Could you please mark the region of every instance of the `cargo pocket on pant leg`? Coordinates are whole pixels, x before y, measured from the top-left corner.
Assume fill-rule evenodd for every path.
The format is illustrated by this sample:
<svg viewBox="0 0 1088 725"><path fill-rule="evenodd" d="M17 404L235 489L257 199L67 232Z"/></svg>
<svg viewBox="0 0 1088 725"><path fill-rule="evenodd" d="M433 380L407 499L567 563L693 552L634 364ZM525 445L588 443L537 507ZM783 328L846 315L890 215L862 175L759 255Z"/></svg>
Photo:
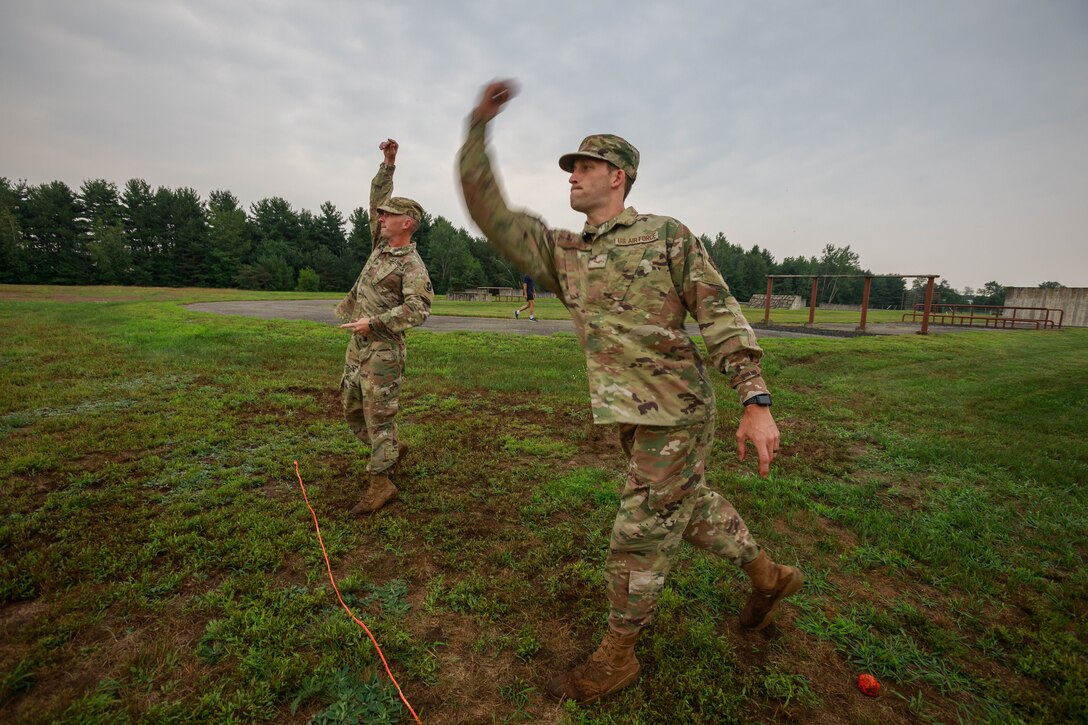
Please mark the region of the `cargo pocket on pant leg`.
<svg viewBox="0 0 1088 725"><path fill-rule="evenodd" d="M631 571L629 575L628 592L628 605L630 618L644 626L650 623L664 584L665 577L663 573L651 571Z"/></svg>

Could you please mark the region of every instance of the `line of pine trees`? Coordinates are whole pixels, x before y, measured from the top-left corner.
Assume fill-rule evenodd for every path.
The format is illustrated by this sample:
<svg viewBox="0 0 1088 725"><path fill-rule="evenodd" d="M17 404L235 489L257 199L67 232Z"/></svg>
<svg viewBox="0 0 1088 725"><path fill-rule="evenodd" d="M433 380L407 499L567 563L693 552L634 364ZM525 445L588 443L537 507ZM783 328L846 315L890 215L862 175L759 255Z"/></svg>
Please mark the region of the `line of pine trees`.
<svg viewBox="0 0 1088 725"><path fill-rule="evenodd" d="M322 203L318 214L295 209L282 197L263 198L245 210L230 191L213 190L205 201L193 188L153 188L143 179L132 179L121 188L103 179L86 180L76 191L60 180L34 186L0 177L0 283L222 287L263 290L347 291L373 248L367 208L355 208L346 219L331 202ZM520 273L485 242L439 216L426 215L414 238L438 294L486 285L520 288ZM765 292L767 274L829 275L866 274L851 248L826 245L820 257L787 257L779 263L768 250L755 246L747 250L719 235L701 238L738 300ZM876 308L908 306L917 295L902 279L875 278L869 303ZM818 298L821 303L859 304L862 296L862 279L822 279ZM774 293L810 296L810 278L776 281ZM962 297L942 280L937 297L946 302L962 302Z"/></svg>
<svg viewBox="0 0 1088 725"><path fill-rule="evenodd" d="M230 191L213 191L205 201L193 188L152 188L143 179L132 179L121 188L101 178L84 182L77 192L60 180L35 186L0 177L0 282L26 284L113 285L221 287L267 290L309 289L327 291L347 291L372 250L368 210L357 207L346 219L330 201L321 205L319 213L294 209L284 198L272 197L255 202L247 212ZM520 273L481 240L454 226L445 218L426 215L415 239L438 292L487 285L520 287Z"/></svg>

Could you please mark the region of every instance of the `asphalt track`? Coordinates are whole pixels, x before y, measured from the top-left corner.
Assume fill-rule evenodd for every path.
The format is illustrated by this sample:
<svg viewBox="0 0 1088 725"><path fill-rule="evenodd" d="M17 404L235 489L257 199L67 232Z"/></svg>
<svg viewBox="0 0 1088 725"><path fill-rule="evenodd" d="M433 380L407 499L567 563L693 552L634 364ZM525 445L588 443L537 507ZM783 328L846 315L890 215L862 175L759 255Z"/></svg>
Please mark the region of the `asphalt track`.
<svg viewBox="0 0 1088 725"><path fill-rule="evenodd" d="M230 315L238 317L254 317L264 320L307 320L329 324L340 324L333 312L336 300L322 299L280 299L274 300L246 300L240 302L197 303L185 306L198 312L213 312L218 315ZM524 316L520 319L485 317L452 317L445 315L432 315L423 324L423 329L435 332L503 332L522 335L552 335L558 332L574 333L574 324L569 320L538 320L533 322ZM806 337L821 333L787 331L770 329L758 329L755 334L762 337ZM698 335L698 327L694 324L688 324L688 334Z"/></svg>
<svg viewBox="0 0 1088 725"><path fill-rule="evenodd" d="M316 300L248 301L230 301L188 304L187 308L200 312L265 319L305 320L333 325L339 324L333 313L335 300ZM512 318L496 318L431 315L423 326L426 330L438 332L470 331L475 332L496 332L548 336L558 333L574 333L573 323L568 320L549 320L529 321L524 315L519 321ZM757 337L802 337L823 336L852 337L855 324L821 324L817 328L801 331L757 327ZM883 323L866 327L869 334L893 335L911 334L918 331L919 325ZM947 332L964 328L935 328L931 325L930 332ZM698 335L699 331L696 325L690 323L687 327L689 334Z"/></svg>

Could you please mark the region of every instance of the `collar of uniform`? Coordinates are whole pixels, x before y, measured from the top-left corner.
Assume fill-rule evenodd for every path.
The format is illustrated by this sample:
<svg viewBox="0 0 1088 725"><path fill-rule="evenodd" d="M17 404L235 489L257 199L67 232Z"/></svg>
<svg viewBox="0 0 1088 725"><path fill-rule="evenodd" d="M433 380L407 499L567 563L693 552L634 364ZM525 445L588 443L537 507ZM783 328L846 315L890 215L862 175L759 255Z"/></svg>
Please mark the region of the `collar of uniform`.
<svg viewBox="0 0 1088 725"><path fill-rule="evenodd" d="M413 242L401 247L392 247L387 244L383 251L387 252L395 256L404 256L415 250L416 244Z"/></svg>
<svg viewBox="0 0 1088 725"><path fill-rule="evenodd" d="M594 227L586 223L583 229L583 236L587 235L591 238L595 236L599 236L608 232L616 226L630 226L636 222L638 215L637 211L632 207L627 207L623 212L602 224L598 227Z"/></svg>

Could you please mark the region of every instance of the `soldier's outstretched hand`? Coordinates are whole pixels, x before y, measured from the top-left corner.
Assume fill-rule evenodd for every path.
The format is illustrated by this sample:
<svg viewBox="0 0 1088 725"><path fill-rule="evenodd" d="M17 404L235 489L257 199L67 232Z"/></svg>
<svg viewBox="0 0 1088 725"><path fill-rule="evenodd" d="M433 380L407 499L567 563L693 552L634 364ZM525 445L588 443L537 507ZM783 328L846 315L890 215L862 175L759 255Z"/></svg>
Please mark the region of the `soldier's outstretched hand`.
<svg viewBox="0 0 1088 725"><path fill-rule="evenodd" d="M501 111L503 106L517 93L516 83L511 79L491 81L485 88L479 103L472 113L475 120L490 121Z"/></svg>
<svg viewBox="0 0 1088 725"><path fill-rule="evenodd" d="M369 335L371 331L370 320L367 316L367 318L361 318L355 321L339 325L340 329L347 329L355 333L365 336Z"/></svg>
<svg viewBox="0 0 1088 725"><path fill-rule="evenodd" d="M746 407L736 434L738 450L738 459L743 462L746 458L746 442L751 441L757 451L759 466L759 474L765 478L769 473L770 464L773 460L780 446L780 434L769 408L756 405L751 405Z"/></svg>
<svg viewBox="0 0 1088 725"><path fill-rule="evenodd" d="M396 156L399 146L395 140L390 138L380 143L379 148L384 154L384 160L386 165L391 166L395 165Z"/></svg>

